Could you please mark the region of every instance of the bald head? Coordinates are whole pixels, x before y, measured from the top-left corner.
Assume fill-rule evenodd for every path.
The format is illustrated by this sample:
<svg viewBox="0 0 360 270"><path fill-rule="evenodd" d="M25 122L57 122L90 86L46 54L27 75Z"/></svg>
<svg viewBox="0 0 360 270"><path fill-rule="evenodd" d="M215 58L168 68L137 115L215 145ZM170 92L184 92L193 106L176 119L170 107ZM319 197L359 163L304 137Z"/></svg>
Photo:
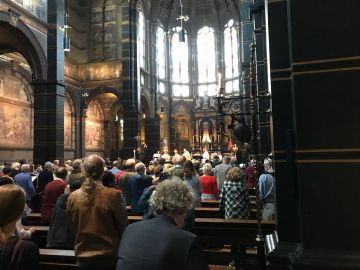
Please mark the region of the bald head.
<svg viewBox="0 0 360 270"><path fill-rule="evenodd" d="M90 178L94 180L100 180L104 171L105 161L99 156L95 154L94 154L85 158L85 159L82 165L83 173L87 178Z"/></svg>

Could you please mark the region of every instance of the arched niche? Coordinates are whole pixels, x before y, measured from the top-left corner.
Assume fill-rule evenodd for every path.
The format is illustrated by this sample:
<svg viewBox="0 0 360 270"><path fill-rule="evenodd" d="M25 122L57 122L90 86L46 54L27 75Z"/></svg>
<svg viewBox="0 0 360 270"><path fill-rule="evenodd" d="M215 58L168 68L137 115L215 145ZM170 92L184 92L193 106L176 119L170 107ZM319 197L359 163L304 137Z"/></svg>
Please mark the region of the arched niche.
<svg viewBox="0 0 360 270"><path fill-rule="evenodd" d="M117 158L118 154L119 156L119 151L123 148L124 144L124 135L123 106L119 99L117 100L112 103L108 118L109 134L110 134L108 143L111 155L111 159Z"/></svg>
<svg viewBox="0 0 360 270"><path fill-rule="evenodd" d="M85 138L85 146L86 152L104 152L104 121L105 119L103 106L97 98L91 100L88 104L86 114Z"/></svg>
<svg viewBox="0 0 360 270"><path fill-rule="evenodd" d="M74 113L74 105L72 100L69 94L65 93L64 106L64 148L65 150L69 150L74 148L74 131L73 133L74 127L74 121L73 117Z"/></svg>
<svg viewBox="0 0 360 270"><path fill-rule="evenodd" d="M90 100L87 106L86 115L85 132L85 136L84 138L86 153L96 153L101 155L105 158L115 159L119 155L119 151L123 148L123 143L124 139L123 132L123 107L118 96L111 92L107 92L105 88L100 91L90 94Z"/></svg>
<svg viewBox="0 0 360 270"><path fill-rule="evenodd" d="M188 114L184 113L179 113L176 115L175 122L175 128L177 136L180 140L181 141L189 141L190 143L191 133L191 124L190 117Z"/></svg>

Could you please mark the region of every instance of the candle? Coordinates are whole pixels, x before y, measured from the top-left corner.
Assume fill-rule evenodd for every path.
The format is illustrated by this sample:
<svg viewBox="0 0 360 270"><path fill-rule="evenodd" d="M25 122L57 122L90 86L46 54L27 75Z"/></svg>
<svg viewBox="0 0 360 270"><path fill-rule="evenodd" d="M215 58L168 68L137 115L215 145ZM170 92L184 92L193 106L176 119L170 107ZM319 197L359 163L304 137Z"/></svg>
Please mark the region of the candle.
<svg viewBox="0 0 360 270"><path fill-rule="evenodd" d="M136 150L134 148L133 152L134 156L134 160L136 160Z"/></svg>

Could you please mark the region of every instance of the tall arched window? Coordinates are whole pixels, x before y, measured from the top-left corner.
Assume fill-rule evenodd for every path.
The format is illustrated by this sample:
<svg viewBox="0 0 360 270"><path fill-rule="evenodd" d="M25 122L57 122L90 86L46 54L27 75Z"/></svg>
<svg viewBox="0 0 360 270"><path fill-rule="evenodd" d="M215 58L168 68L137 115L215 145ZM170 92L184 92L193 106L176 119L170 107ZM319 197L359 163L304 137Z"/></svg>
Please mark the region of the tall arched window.
<svg viewBox="0 0 360 270"><path fill-rule="evenodd" d="M139 33L138 42L139 58L140 66L141 68L145 68L145 21L144 14L141 10L139 13L139 28L138 35Z"/></svg>
<svg viewBox="0 0 360 270"><path fill-rule="evenodd" d="M166 46L166 35L162 26L157 27L156 38L156 55L157 71L157 75L159 80L158 89L160 93L165 93L165 84L160 80L165 80L166 78L166 62L165 58Z"/></svg>
<svg viewBox="0 0 360 270"><path fill-rule="evenodd" d="M181 30L180 26L173 29L173 33L171 41L171 51L172 69L172 73L171 80L173 84L172 88L174 96L180 96L189 97L189 84L188 86L189 81L188 60L188 40L187 33L185 33L185 42L179 42L179 31Z"/></svg>
<svg viewBox="0 0 360 270"><path fill-rule="evenodd" d="M215 42L214 29L206 26L198 30L197 39L197 52L198 74L198 81L199 85L198 88L198 92L199 96L207 95L212 96L216 94L216 63Z"/></svg>
<svg viewBox="0 0 360 270"><path fill-rule="evenodd" d="M239 91L239 50L238 46L239 42L238 32L234 20L231 19L225 26L224 35L224 47L225 69L225 89L226 93L231 93L235 91Z"/></svg>

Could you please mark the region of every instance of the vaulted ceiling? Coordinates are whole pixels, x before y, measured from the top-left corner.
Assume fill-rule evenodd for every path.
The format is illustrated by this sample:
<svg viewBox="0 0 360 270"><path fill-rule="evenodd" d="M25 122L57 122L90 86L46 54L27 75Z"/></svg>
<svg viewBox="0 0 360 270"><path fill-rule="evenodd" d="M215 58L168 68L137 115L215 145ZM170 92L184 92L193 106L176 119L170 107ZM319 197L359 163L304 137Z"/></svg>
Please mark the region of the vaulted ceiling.
<svg viewBox="0 0 360 270"><path fill-rule="evenodd" d="M217 29L224 25L228 20L232 18L239 21L240 13L240 4L241 0L182 0L183 6L183 14L189 16L190 18L189 22L185 23L184 27L191 33L195 32L199 28L204 25L209 25ZM150 14L151 20L157 20L167 28L171 28L180 25L179 21L176 19L180 14L180 0L151 0Z"/></svg>

